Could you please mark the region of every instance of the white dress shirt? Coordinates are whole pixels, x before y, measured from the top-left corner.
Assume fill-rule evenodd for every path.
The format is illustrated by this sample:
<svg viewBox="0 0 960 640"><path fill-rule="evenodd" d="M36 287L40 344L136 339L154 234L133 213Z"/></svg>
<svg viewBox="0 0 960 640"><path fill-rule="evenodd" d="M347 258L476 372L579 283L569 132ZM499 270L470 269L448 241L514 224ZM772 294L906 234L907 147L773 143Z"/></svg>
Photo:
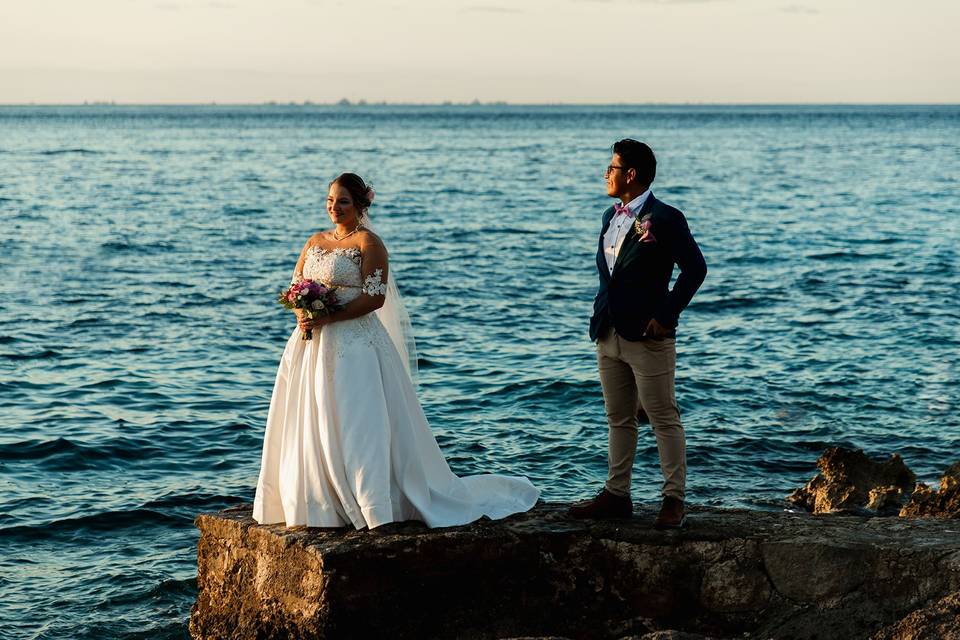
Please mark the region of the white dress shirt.
<svg viewBox="0 0 960 640"><path fill-rule="evenodd" d="M611 220L607 230L603 237L603 248L607 266L610 274L612 274L617 257L624 239L636 218L623 215L615 215ZM629 202L627 206L635 215L642 207L650 193L650 188Z"/></svg>

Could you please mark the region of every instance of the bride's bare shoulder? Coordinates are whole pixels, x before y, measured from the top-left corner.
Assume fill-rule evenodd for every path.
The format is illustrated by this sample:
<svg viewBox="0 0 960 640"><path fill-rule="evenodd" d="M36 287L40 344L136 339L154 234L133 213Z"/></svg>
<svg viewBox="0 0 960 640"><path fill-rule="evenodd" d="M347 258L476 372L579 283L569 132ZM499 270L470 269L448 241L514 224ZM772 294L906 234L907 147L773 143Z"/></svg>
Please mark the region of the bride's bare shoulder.
<svg viewBox="0 0 960 640"><path fill-rule="evenodd" d="M359 239L360 249L368 249L379 248L385 251L386 249L384 242L378 235L368 229L364 229L358 234L360 237Z"/></svg>

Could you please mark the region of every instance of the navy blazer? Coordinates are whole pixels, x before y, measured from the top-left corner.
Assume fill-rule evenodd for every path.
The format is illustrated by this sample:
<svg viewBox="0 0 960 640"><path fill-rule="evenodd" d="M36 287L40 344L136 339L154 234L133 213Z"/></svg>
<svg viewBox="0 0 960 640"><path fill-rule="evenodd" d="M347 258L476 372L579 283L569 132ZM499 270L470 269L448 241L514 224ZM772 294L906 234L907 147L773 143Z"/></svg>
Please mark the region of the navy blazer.
<svg viewBox="0 0 960 640"><path fill-rule="evenodd" d="M656 199L651 191L637 215L637 222L649 221L650 236L642 243L634 223L623 240L612 274L608 269L603 249L603 238L614 215L614 207L608 208L603 214L596 261L599 274L599 287L594 303L594 312L590 322L590 336L592 341L604 336L612 326L621 337L631 341L641 340L651 318L655 318L675 335L679 317L705 279L707 268L704 258L690 231L685 217L679 210ZM672 291L669 286L675 264L680 270Z"/></svg>

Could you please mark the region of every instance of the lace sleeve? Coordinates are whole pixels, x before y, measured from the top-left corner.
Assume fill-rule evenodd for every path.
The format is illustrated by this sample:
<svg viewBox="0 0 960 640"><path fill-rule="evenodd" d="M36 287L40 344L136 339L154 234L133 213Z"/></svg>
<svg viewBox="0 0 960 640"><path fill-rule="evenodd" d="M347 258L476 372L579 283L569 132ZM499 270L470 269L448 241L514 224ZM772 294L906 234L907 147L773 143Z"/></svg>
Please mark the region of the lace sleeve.
<svg viewBox="0 0 960 640"><path fill-rule="evenodd" d="M290 284L292 285L302 281L304 279L302 273L298 271L295 270L292 276Z"/></svg>
<svg viewBox="0 0 960 640"><path fill-rule="evenodd" d="M376 268L373 274L367 276L364 281L362 289L361 288L362 293L372 296L386 295L388 288L388 286L382 279L383 270L380 268Z"/></svg>
<svg viewBox="0 0 960 640"><path fill-rule="evenodd" d="M412 381L416 382L418 371L417 365L418 361L415 342L412 328L408 314L397 286L397 282L393 272L389 270L389 262L385 246L380 242L378 248L374 248L374 255L379 254L379 261L372 265L373 273L368 273L368 278L373 278L384 293L384 304L375 312L388 333L398 352ZM374 226L368 215L365 224L371 233L375 233ZM383 283L383 272L384 268L388 273L387 283Z"/></svg>

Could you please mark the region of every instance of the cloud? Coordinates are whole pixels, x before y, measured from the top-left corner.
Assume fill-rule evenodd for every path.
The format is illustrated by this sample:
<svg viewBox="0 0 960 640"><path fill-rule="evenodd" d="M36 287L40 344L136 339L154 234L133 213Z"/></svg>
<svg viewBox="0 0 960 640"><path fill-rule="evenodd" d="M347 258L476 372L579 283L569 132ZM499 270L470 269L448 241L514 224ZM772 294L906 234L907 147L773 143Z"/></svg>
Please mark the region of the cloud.
<svg viewBox="0 0 960 640"><path fill-rule="evenodd" d="M713 2L724 2L730 0L573 0L577 2L602 3L609 3L616 2L638 4L652 4L669 5L692 4L701 4Z"/></svg>
<svg viewBox="0 0 960 640"><path fill-rule="evenodd" d="M522 9L492 5L475 5L471 6L465 7L460 12L467 13L480 12L487 13L516 14L523 13Z"/></svg>
<svg viewBox="0 0 960 640"><path fill-rule="evenodd" d="M187 3L172 1L164 1L155 3L155 8L168 11L179 11L187 9L231 9L236 7L235 3L218 0L211 0L211 1L199 3Z"/></svg>
<svg viewBox="0 0 960 640"><path fill-rule="evenodd" d="M780 10L785 13L798 14L811 15L820 14L819 10L812 7L794 4L781 7Z"/></svg>

